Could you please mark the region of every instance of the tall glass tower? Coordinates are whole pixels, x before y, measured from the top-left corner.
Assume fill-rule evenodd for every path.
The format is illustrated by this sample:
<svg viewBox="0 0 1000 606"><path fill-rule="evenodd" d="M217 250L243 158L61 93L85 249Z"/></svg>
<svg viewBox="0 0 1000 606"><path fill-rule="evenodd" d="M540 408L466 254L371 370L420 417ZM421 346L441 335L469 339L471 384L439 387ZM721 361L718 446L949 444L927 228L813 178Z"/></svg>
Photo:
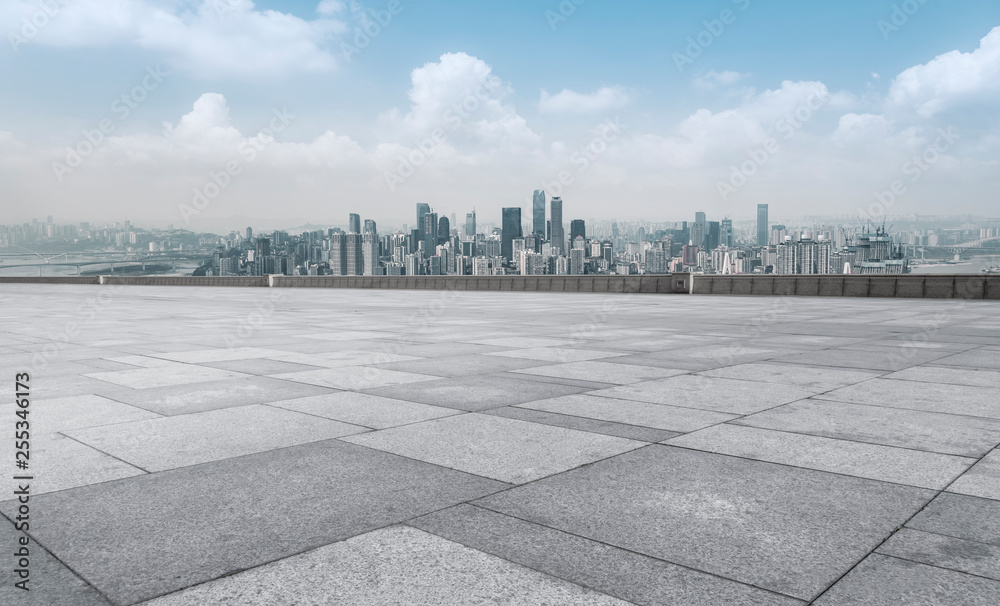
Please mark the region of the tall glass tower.
<svg viewBox="0 0 1000 606"><path fill-rule="evenodd" d="M501 256L505 259L509 261L513 260L513 240L522 237L521 220L521 208L505 207L502 212Z"/></svg>
<svg viewBox="0 0 1000 606"><path fill-rule="evenodd" d="M543 238L545 237L545 209L546 203L545 192L541 190L535 190L533 196L533 233L539 235Z"/></svg>
<svg viewBox="0 0 1000 606"><path fill-rule="evenodd" d="M559 251L560 256L565 256L566 245L566 241L563 224L563 203L561 197L553 197L550 202L550 241L553 248Z"/></svg>
<svg viewBox="0 0 1000 606"><path fill-rule="evenodd" d="M423 203L416 203L416 212L417 228L419 231L420 238L422 241L425 237L425 216L430 213L430 208L429 204Z"/></svg>
<svg viewBox="0 0 1000 606"><path fill-rule="evenodd" d="M768 204L758 204L757 209L757 245L762 247L768 245L768 232L769 228L768 221Z"/></svg>

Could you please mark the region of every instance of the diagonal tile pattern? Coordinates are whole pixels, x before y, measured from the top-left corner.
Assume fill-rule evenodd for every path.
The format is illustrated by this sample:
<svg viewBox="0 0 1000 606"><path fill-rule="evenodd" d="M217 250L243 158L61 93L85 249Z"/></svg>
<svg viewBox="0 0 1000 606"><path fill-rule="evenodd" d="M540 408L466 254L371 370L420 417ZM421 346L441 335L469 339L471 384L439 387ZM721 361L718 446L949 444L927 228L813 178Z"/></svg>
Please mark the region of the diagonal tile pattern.
<svg viewBox="0 0 1000 606"><path fill-rule="evenodd" d="M1000 303L917 300L755 298L642 295L456 292L442 311L436 291L285 289L272 314L246 332L245 320L270 293L264 289L129 287L115 291L113 305L91 318L74 318L75 309L100 286L11 285L0 327L3 366L32 372L31 544L38 591L29 602L10 592L10 566L0 567L0 604L93 604L616 604L994 604L1000 582L1000 403ZM23 534L12 526L18 503L1 501L3 545ZM78 325L70 342L52 343L62 321ZM0 425L15 420L10 401L0 405Z"/></svg>

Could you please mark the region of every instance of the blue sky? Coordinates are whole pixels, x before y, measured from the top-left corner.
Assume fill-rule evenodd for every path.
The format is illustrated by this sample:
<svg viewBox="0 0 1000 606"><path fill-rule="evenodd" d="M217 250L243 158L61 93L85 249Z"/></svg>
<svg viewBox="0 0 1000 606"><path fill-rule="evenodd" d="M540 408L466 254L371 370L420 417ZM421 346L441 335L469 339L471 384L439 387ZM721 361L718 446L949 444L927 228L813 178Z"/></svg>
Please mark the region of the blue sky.
<svg viewBox="0 0 1000 606"><path fill-rule="evenodd" d="M465 213L473 204L487 216L528 199L533 189L553 184L580 217L679 220L698 210L749 218L757 202L769 202L777 215L858 214L898 180L905 183L887 213L989 212L995 208L1000 141L996 113L1000 72L1000 4L994 1L822 2L743 0L672 2L586 0L568 11L575 1L398 0L401 8L362 51L345 60L342 45L355 43L357 28L391 2L200 0L48 0L60 8L41 18L38 0L11 0L0 7L0 33L9 32L0 51L0 176L6 221L30 218L28 208L77 220L131 218L198 225L233 217L338 223L358 210L388 223L408 221L414 203L427 201L444 212ZM467 97L477 81L496 81L488 97L421 160L419 141L427 141L448 106ZM111 101L138 86L152 65L170 73L121 120ZM193 196L232 160L240 169L203 208L190 209ZM253 159L238 150L266 127L274 111L283 108L295 118L261 142ZM104 118L115 127L91 150L80 142ZM778 120L798 110L809 117L785 138ZM937 143L914 180L905 163ZM594 146L608 120L618 120L624 131ZM89 152L72 168L67 148ZM46 21L36 32L24 29L24 18ZM697 46L679 70L677 57L691 51L691 39ZM753 156L774 138L775 151ZM940 130L957 129L944 145Z"/></svg>

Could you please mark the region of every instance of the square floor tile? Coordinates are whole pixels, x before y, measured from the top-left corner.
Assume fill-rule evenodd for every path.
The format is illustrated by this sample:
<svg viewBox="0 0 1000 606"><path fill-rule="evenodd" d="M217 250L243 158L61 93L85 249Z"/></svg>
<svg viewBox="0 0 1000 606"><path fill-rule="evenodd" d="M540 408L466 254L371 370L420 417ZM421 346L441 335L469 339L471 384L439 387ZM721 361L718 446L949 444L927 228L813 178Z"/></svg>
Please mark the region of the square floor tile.
<svg viewBox="0 0 1000 606"><path fill-rule="evenodd" d="M177 385L239 378L247 375L211 368L187 364L175 363L174 364L130 370L93 373L83 375L91 378L134 389L156 388Z"/></svg>
<svg viewBox="0 0 1000 606"><path fill-rule="evenodd" d="M191 604L238 604L242 606L292 606L298 604L349 604L353 606L382 606L389 605L436 606L450 604L492 604L501 599L504 606L630 606L625 602L410 527L396 526L358 536L339 543L148 602L148 606L185 606ZM288 579L295 579L295 585L289 586Z"/></svg>
<svg viewBox="0 0 1000 606"><path fill-rule="evenodd" d="M279 379L341 390L356 390L369 389L393 385L399 385L425 381L439 380L439 377L368 367L351 367L318 370L275 375Z"/></svg>
<svg viewBox="0 0 1000 606"><path fill-rule="evenodd" d="M742 364L699 373L706 376L784 384L824 391L858 383L877 377L883 373L827 367L816 367L794 364L766 362Z"/></svg>
<svg viewBox="0 0 1000 606"><path fill-rule="evenodd" d="M1000 450L993 450L947 489L951 492L991 499L1000 501Z"/></svg>
<svg viewBox="0 0 1000 606"><path fill-rule="evenodd" d="M381 429L459 414L457 410L354 392L339 392L331 394L277 402L273 406L370 428Z"/></svg>
<svg viewBox="0 0 1000 606"><path fill-rule="evenodd" d="M267 406L252 405L110 426L70 431L65 433L77 440L147 471L160 471L314 442L366 431L365 428Z"/></svg>
<svg viewBox="0 0 1000 606"><path fill-rule="evenodd" d="M664 379L617 387L591 392L591 395L714 411L738 415L754 413L808 397L818 390L787 385L689 375L682 375Z"/></svg>
<svg viewBox="0 0 1000 606"><path fill-rule="evenodd" d="M160 415L107 398L96 395L81 395L61 398L31 400L28 414L32 432L37 434L50 433L85 427L114 424L139 420L156 418ZM12 401L8 403L0 403L0 418L14 420L15 411L20 410Z"/></svg>
<svg viewBox="0 0 1000 606"><path fill-rule="evenodd" d="M991 545L984 543L906 528L901 528L876 551L881 554L988 578L1000 581L1000 546Z"/></svg>
<svg viewBox="0 0 1000 606"><path fill-rule="evenodd" d="M827 437L978 458L1000 443L1000 420L873 406L851 404L821 400L807 400L746 417L732 422L751 426Z"/></svg>
<svg viewBox="0 0 1000 606"><path fill-rule="evenodd" d="M534 381L502 376L486 376L462 379L452 378L373 389L366 392L374 395L469 411L479 411L581 392L591 388Z"/></svg>
<svg viewBox="0 0 1000 606"><path fill-rule="evenodd" d="M1000 388L1000 372L985 370L971 370L963 368L940 366L922 366L912 368L886 375L885 378L924 382L985 387L990 388Z"/></svg>
<svg viewBox="0 0 1000 606"><path fill-rule="evenodd" d="M585 394L578 394L527 403L519 405L521 407L550 412L615 422L671 431L686 432L692 431L737 418L735 415L635 401L593 396Z"/></svg>
<svg viewBox="0 0 1000 606"><path fill-rule="evenodd" d="M815 436L727 424L721 424L668 440L669 445L758 460L931 489L942 490L971 466L976 459Z"/></svg>
<svg viewBox="0 0 1000 606"><path fill-rule="evenodd" d="M545 366L545 362L535 360L497 357L475 354L467 355L422 359L384 364L377 366L384 369L444 377L462 377L496 373L529 367Z"/></svg>
<svg viewBox="0 0 1000 606"><path fill-rule="evenodd" d="M33 434L31 444L30 472L35 478L31 485L31 494L35 495L57 491L140 475L146 472L127 463L92 448L76 440L57 433Z"/></svg>
<svg viewBox="0 0 1000 606"><path fill-rule="evenodd" d="M581 361L511 371L515 373L590 381L619 385L628 384L686 374L686 371L631 365L615 364L610 362Z"/></svg>
<svg viewBox="0 0 1000 606"><path fill-rule="evenodd" d="M811 600L879 544L932 497L933 491L663 446L651 446L473 502L489 509L654 557L802 599Z"/></svg>
<svg viewBox="0 0 1000 606"><path fill-rule="evenodd" d="M556 363L564 363L611 358L626 355L625 352L577 349L571 349L563 347L536 347L538 348L517 349L484 354L491 356L546 361Z"/></svg>
<svg viewBox="0 0 1000 606"><path fill-rule="evenodd" d="M1000 419L1000 398L996 398L996 390L991 388L885 379L875 379L814 396L817 398L857 404L866 404L923 411L986 417Z"/></svg>
<svg viewBox="0 0 1000 606"><path fill-rule="evenodd" d="M346 441L510 483L524 483L643 446L641 442L488 415L466 414L344 438Z"/></svg>
<svg viewBox="0 0 1000 606"><path fill-rule="evenodd" d="M117 604L132 604L354 536L500 490L505 484L333 440L38 496L32 499L32 534L58 558ZM1 512L12 516L16 501L0 502Z"/></svg>

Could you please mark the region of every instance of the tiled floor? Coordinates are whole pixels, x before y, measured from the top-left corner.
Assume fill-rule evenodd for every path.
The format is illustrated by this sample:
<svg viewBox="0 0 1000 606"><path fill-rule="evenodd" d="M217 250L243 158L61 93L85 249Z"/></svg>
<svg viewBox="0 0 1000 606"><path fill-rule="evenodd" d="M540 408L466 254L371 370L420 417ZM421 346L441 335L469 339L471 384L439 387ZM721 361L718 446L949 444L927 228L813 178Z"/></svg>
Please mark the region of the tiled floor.
<svg viewBox="0 0 1000 606"><path fill-rule="evenodd" d="M4 285L0 325L0 358L7 373L31 372L31 593L16 590L10 562L0 564L0 605L390 604L593 605L995 604L1000 584L1000 304L993 302L506 293L230 288L116 287L97 312L80 305L106 287ZM12 435L15 407L8 396L0 404L0 434ZM12 553L19 531L3 520L0 553ZM13 520L19 503L7 499L0 511Z"/></svg>

